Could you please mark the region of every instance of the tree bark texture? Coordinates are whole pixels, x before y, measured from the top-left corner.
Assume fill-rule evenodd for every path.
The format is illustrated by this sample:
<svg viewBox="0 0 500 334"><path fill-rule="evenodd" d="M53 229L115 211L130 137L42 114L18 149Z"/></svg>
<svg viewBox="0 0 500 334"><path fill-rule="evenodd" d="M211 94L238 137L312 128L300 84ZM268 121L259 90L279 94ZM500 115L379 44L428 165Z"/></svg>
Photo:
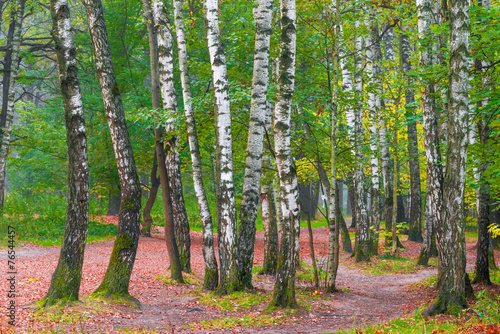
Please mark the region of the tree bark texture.
<svg viewBox="0 0 500 334"><path fill-rule="evenodd" d="M433 217L432 204L430 203L431 199L432 201L429 189L430 189L430 184L431 183L427 182L426 196L425 207L425 219L423 241L419 256L416 264L427 266L429 258L432 257L437 256L436 237L436 230Z"/></svg>
<svg viewBox="0 0 500 334"><path fill-rule="evenodd" d="M143 215L143 225L141 231L142 234L148 237L151 237L151 230L153 219L151 215L151 211L155 202L157 194L160 184L160 180L157 176L158 164L156 154L156 149L154 155L150 178L151 188L150 186L149 196L144 208Z"/></svg>
<svg viewBox="0 0 500 334"><path fill-rule="evenodd" d="M173 61L173 40L168 18L165 11L162 1L154 1L153 10L154 21L157 29L158 59L159 81L164 110L169 114L165 127L167 138L165 150L166 156L166 165L168 176L174 220L174 231L182 270L186 272L191 272L190 255L190 231L188 219L184 201L178 146L179 139L176 134L176 129L174 123L174 119L178 117L177 98L175 88L173 72L174 68Z"/></svg>
<svg viewBox="0 0 500 334"><path fill-rule="evenodd" d="M299 241L298 236L300 224L299 191L295 164L291 149L291 104L294 90L295 72L296 30L296 11L295 0L281 0L281 25L279 70L275 110L274 111L274 132L276 159L280 180L283 227L280 251L273 295L269 305L274 306L293 307L297 305L295 297L295 284L296 258L299 251Z"/></svg>
<svg viewBox="0 0 500 334"><path fill-rule="evenodd" d="M467 291L467 276L466 272L464 197L468 138L467 134L468 118L468 106L469 70L468 66L469 46L468 38L469 34L469 2L465 0L450 0L450 44L449 83L448 140L443 190L442 221L438 219L437 230L437 237L439 252L438 281L438 295L433 305L429 308L428 314L445 313L457 314L463 309L467 307L466 297Z"/></svg>
<svg viewBox="0 0 500 334"><path fill-rule="evenodd" d="M381 213L380 212L380 198L379 165L378 154L379 150L378 127L378 120L381 107L381 102L380 98L382 85L380 81L381 67L381 57L379 41L378 25L375 19L375 13L372 9L369 22L371 26L370 37L369 43L372 45L366 49L366 53L368 61L367 67L370 86L368 92L368 104L370 123L369 132L370 130L370 144L371 158L370 162L371 174L371 228L372 226L370 254L378 254L379 233Z"/></svg>
<svg viewBox="0 0 500 334"><path fill-rule="evenodd" d="M356 165L353 178L355 194L355 210L357 218L357 226L358 242L354 249L356 261L365 261L369 260L369 253L370 245L368 217L364 197L364 191L363 187L364 183L363 164L364 159L362 147L363 143L363 139L362 116L363 112L362 105L362 80L360 71L362 66L358 53L361 52L361 38L357 36L354 44L356 73L355 77L354 94L355 103L346 107L345 110L347 120L349 140L356 160ZM347 62L343 60L342 69L342 74L345 93L353 90L351 74L349 70ZM359 21L355 24L359 27Z"/></svg>
<svg viewBox="0 0 500 334"><path fill-rule="evenodd" d="M238 275L241 284L247 288L252 288L252 274L257 216L258 210L261 176L264 128L266 119L267 109L266 95L269 82L269 50L270 44L273 4L271 0L257 0L257 7L254 11L254 18L256 22L256 28L253 75L250 114L250 120L248 133L247 150L245 165L245 172L240 211L240 219L238 231Z"/></svg>
<svg viewBox="0 0 500 334"><path fill-rule="evenodd" d="M276 273L277 263L279 251L279 244L277 224L275 193L273 183L275 173L273 169L271 155L269 151L266 151L263 155L262 167L261 198L261 211L263 228L264 250L264 256L262 274L275 275ZM269 103L265 126L267 134L271 131L272 117L272 104Z"/></svg>
<svg viewBox="0 0 500 334"><path fill-rule="evenodd" d="M87 145L84 116L76 58L76 52L72 37L69 6L67 0L51 0L50 5L53 26L51 31L54 41L58 65L61 94L63 99L66 130L68 161L67 165L68 171L68 180L67 203L65 229L58 264L52 278L48 293L42 301L43 305L52 305L62 300L69 301L78 300L87 234L89 207L89 178L87 152Z"/></svg>
<svg viewBox="0 0 500 334"><path fill-rule="evenodd" d="M19 66L20 48L21 40L22 26L26 0L16 0L17 8L12 40L12 50L11 57L10 78L8 82L8 96L3 95L3 100L7 99L7 107L2 118L5 117L5 124L2 130L0 153L0 213L2 209L4 201L6 174L6 164L8 155L14 119L15 95L16 82Z"/></svg>
<svg viewBox="0 0 500 334"><path fill-rule="evenodd" d="M96 69L112 141L120 179L121 189L121 200L117 234L107 270L103 280L94 294L107 296L114 295L128 295L129 282L135 259L140 231L141 191L130 139L127 128L120 90L116 80L101 0L82 0L86 10L95 58Z"/></svg>
<svg viewBox="0 0 500 334"><path fill-rule="evenodd" d="M218 0L205 0L204 5L205 28L212 72L215 111L216 145L216 182L218 186L217 193L217 222L219 247L220 279L217 290L218 294L227 294L241 289L237 275L236 242L236 212L232 154L231 118L226 60L219 31L218 18Z"/></svg>
<svg viewBox="0 0 500 334"><path fill-rule="evenodd" d="M182 12L182 0L174 0L174 13L178 51L179 65L184 103L184 110L192 163L193 177L194 187L202 223L203 235L202 247L205 265L204 288L210 290L215 290L218 284L218 267L215 254L213 238L213 224L202 176L202 166L195 120L192 103L187 60L187 51Z"/></svg>
<svg viewBox="0 0 500 334"><path fill-rule="evenodd" d="M407 125L407 142L409 158L410 182L410 190L411 198L409 228L409 233L408 240L419 242L423 242L422 233L422 212L421 191L420 174L417 129L415 117L416 115L415 109L412 105L415 101L414 92L411 88L410 75L411 68L410 57L410 43L408 35L404 34L401 37L401 54L403 70L407 80L407 87L405 95L405 114Z"/></svg>

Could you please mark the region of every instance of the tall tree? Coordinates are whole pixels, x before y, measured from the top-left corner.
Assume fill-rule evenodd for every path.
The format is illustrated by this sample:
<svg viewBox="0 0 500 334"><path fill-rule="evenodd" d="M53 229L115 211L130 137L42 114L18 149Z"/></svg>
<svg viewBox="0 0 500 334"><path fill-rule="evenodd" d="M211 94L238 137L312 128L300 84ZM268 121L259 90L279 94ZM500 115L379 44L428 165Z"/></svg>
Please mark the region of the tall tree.
<svg viewBox="0 0 500 334"><path fill-rule="evenodd" d="M404 74L406 78L405 108L405 114L407 125L407 142L409 158L410 180L410 192L411 196L410 205L410 210L409 233L408 240L419 242L423 242L422 233L422 212L421 189L419 159L418 142L416 122L415 118L416 114L415 109L413 105L415 101L414 92L411 86L411 80L410 73L411 69L410 56L410 44L409 37L406 33L402 33L400 37L401 45L401 60Z"/></svg>
<svg viewBox="0 0 500 334"><path fill-rule="evenodd" d="M448 142L446 156L446 163L443 186L442 220L438 219L437 230L437 239L439 250L438 285L438 296L426 314L445 313L456 314L468 306L466 300L468 280L466 270L464 198L468 137L467 139L468 111L469 66L468 62L469 50L469 2L465 0L450 0L450 24L449 28L450 36L449 83L448 114Z"/></svg>
<svg viewBox="0 0 500 334"><path fill-rule="evenodd" d="M268 305L272 306L280 306L287 307L296 305L295 292L295 276L297 255L299 251L300 207L299 206L299 193L296 169L291 149L291 104L294 90L295 76L296 30L296 9L295 0L281 0L281 22L280 53L278 81L274 114L274 132L276 159L280 181L282 218L283 222L283 230L281 236L281 246L278 261L278 267L272 299Z"/></svg>
<svg viewBox="0 0 500 334"><path fill-rule="evenodd" d="M78 300L82 271L88 223L89 205L89 177L87 153L87 143L82 100L76 57L76 50L74 46L71 29L70 12L67 0L50 0L50 7L53 25L51 32L54 40L59 72L59 77L63 102L66 127L68 182L66 218L64 235L58 264L52 278L48 293L41 301L42 305L52 305L62 300L69 301Z"/></svg>
<svg viewBox="0 0 500 334"><path fill-rule="evenodd" d="M270 146L263 156L262 167L262 178L260 194L261 202L261 211L263 228L264 250L263 268L261 272L263 274L275 275L276 273L279 248L278 232L277 227L276 206L275 193L273 185L273 181L275 174L272 164L272 160L270 150ZM272 104L268 103L265 126L267 137L271 131L272 119Z"/></svg>
<svg viewBox="0 0 500 334"><path fill-rule="evenodd" d="M426 75L422 77L423 91L421 95L423 117L424 139L427 162L427 193L426 206L425 239L420 258L418 263L427 264L429 253L432 248L432 237L433 229L432 224L437 227L441 219L442 197L442 185L443 179L437 119L437 111L435 97L435 84L431 76ZM435 39L431 31L432 17L433 16L431 0L417 0L418 24L418 29L421 48L420 51L420 60L422 71L430 71L434 63L433 54Z"/></svg>
<svg viewBox="0 0 500 334"><path fill-rule="evenodd" d="M19 63L21 40L22 27L26 0L16 0L17 7L12 35L12 44L11 59L12 63L10 69L10 78L6 83L4 79L4 84L8 84L7 104L5 112L2 108L2 113L5 113L0 117L5 118L4 127L0 128L1 132L0 163L0 213L3 208L6 176L6 164L9 150L10 142L14 119L15 108L15 97L16 81L19 67Z"/></svg>
<svg viewBox="0 0 500 334"><path fill-rule="evenodd" d="M250 121L248 133L247 150L245 165L245 173L240 211L240 219L238 231L238 273L241 284L248 288L252 288L252 274L257 214L259 199L259 192L261 176L264 126L267 112L267 105L266 98L269 79L269 49L270 43L273 5L271 0L257 0L257 7L254 11L254 18L256 22L256 28L253 77L250 113Z"/></svg>
<svg viewBox="0 0 500 334"><path fill-rule="evenodd" d="M339 261L339 251L340 221L339 195L337 181L337 130L338 100L339 86L338 88L339 70L339 54L340 22L340 0L336 0L335 5L334 43L333 74L333 80L332 99L330 143L331 157L331 179L329 192L330 208L328 213L329 217L329 235L328 272L329 279L326 288L327 292L332 292L336 291L336 283ZM323 183L327 183L327 177Z"/></svg>
<svg viewBox="0 0 500 334"><path fill-rule="evenodd" d="M231 117L228 80L226 60L219 29L218 18L218 0L204 0L204 14L206 37L211 64L215 111L216 147L217 152L216 157L217 211L217 222L219 247L220 279L217 290L218 294L227 294L241 289L237 275L236 244L236 216L235 193L233 175Z"/></svg>
<svg viewBox="0 0 500 334"><path fill-rule="evenodd" d="M162 30L165 24L161 13L163 8L161 3L156 2L153 8L150 0L143 0L143 9L148 32L150 53L151 90L152 102L152 106L156 113L160 112L160 86L161 86L163 101L170 98L168 80L173 80L173 78L168 78L168 72L173 73L172 40L172 36L166 36ZM170 179L167 170L164 143L165 141L163 127L155 122L155 148L162 190L162 197L165 219L165 238L170 264L171 277L181 283L183 283L182 273L181 272L182 268L174 231L174 212ZM171 111L166 107L167 111Z"/></svg>
<svg viewBox="0 0 500 334"><path fill-rule="evenodd" d="M177 102L173 73L174 68L173 63L173 40L168 17L167 16L162 1L154 1L154 8L155 24L157 25L159 76L163 106L170 115L167 119L165 129L167 133L166 148L166 166L168 174L174 220L174 231L182 270L186 272L191 272L190 257L190 231L184 199L180 166L180 158L178 150L179 137L176 133L176 127L173 119L178 115Z"/></svg>
<svg viewBox="0 0 500 334"><path fill-rule="evenodd" d="M112 141L120 179L121 191L121 201L118 222L118 229L110 259L104 278L94 294L107 296L116 295L129 295L128 288L137 250L139 235L141 203L141 188L126 122L121 96L120 89L116 80L104 14L101 0L82 0L87 13L89 27L95 59L96 71L100 87Z"/></svg>
<svg viewBox="0 0 500 334"><path fill-rule="evenodd" d="M184 110L191 155L194 187L200 213L200 217L202 221L203 235L202 247L203 251L205 265L204 288L211 290L215 290L218 284L218 268L215 255L213 237L212 217L210 212L207 198L202 176L202 170L201 159L196 126L194 116L188 70L186 42L182 12L182 0L174 0L174 13L178 51L179 65L184 103Z"/></svg>

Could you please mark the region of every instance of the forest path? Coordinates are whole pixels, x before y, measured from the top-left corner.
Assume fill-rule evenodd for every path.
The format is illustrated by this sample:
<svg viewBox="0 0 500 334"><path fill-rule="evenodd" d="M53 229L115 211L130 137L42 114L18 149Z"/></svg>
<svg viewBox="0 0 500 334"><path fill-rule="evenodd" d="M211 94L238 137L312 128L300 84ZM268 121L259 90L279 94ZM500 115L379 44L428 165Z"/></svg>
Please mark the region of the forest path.
<svg viewBox="0 0 500 334"><path fill-rule="evenodd" d="M409 289L409 285L434 275L437 271L435 267L423 268L413 273L393 275L369 275L349 267L352 262L346 253L342 255L337 286L344 291L317 299L309 299L308 306L289 316L283 324L265 327L251 328L236 327L224 330L197 330L195 326L189 329L182 327L189 323L226 317L233 317L246 315L255 316L267 305L256 306L243 312L226 312L197 302L196 286L179 286L165 285L155 277L165 274L168 267L168 260L164 238L157 234L152 238L141 237L129 292L142 303L141 310L133 310L123 307L101 314L92 314L82 322L73 324L75 329L105 333L128 329L132 332L139 330L151 330L163 333L220 333L321 333L381 322L413 312L420 302L426 298ZM68 325L47 323L37 320L33 321L33 310L19 307L44 297L50 284L50 278L57 264L60 247L44 247L33 245L25 245L16 249L18 273L16 277L18 284L18 295L16 299L19 323L18 330L23 331L52 328L68 330ZM87 245L85 255L80 296L86 296L97 288L104 275L114 241L108 241ZM201 247L201 232L192 232L192 267L198 278L203 276L203 259ZM326 261L328 234L327 228L315 228L314 232L315 252L320 264ZM301 259L310 260L307 229L301 229ZM262 264L263 232L257 232L254 264ZM273 277L259 276L254 283L259 291L272 289ZM420 247L417 243L404 243L408 254L417 252ZM7 305L6 294L0 294L0 305ZM0 276L1 282L6 282L7 274L4 270ZM6 251L2 250L0 256L6 260Z"/></svg>

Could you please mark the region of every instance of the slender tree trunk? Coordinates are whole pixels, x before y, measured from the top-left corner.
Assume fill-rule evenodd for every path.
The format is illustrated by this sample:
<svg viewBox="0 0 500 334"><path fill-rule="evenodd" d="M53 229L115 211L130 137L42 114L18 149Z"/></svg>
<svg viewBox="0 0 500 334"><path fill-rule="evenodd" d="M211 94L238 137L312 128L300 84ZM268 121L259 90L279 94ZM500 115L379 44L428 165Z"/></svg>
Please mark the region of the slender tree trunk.
<svg viewBox="0 0 500 334"><path fill-rule="evenodd" d="M438 219L437 230L437 238L439 250L438 287L438 296L426 314L445 313L457 314L467 307L466 297L470 283L466 271L464 199L467 152L467 143L469 71L468 67L469 45L468 39L469 33L469 2L465 0L450 0L450 50L449 73L449 99L448 140L443 190L442 220Z"/></svg>
<svg viewBox="0 0 500 334"><path fill-rule="evenodd" d="M48 293L42 301L43 306L52 305L62 300L69 301L78 300L87 232L89 208L89 181L86 134L82 100L80 90L80 85L76 60L76 52L72 37L69 6L67 0L51 0L50 7L53 25L51 33L54 40L59 71L59 76L64 107L64 113L66 125L67 148L68 156L68 185L66 219L64 235L58 264L52 278Z"/></svg>
<svg viewBox="0 0 500 334"><path fill-rule="evenodd" d="M282 205L283 230L275 284L272 299L268 305L273 306L293 307L297 305L295 297L295 283L296 259L299 249L299 243L298 236L300 224L299 191L295 165L290 145L291 135L291 105L294 88L295 74L296 28L296 13L295 0L281 0L281 27L279 72L274 119L274 131L276 160L280 178Z"/></svg>
<svg viewBox="0 0 500 334"><path fill-rule="evenodd" d="M364 182L363 167L363 162L364 158L362 149L363 141L362 116L362 89L360 51L361 53L361 41L359 37L355 41L355 57L356 73L355 77L356 83L354 87L354 102L351 106L347 106L345 110L346 114L348 129L348 134L353 152L356 158L356 165L354 173L355 206L355 210L357 217L357 229L358 241L355 245L354 253L357 262L369 260L369 249L370 247L368 218L364 198L364 191L363 186ZM346 61L342 66L342 71L344 90L349 93L352 89L352 79ZM359 25L359 21L355 24Z"/></svg>
<svg viewBox="0 0 500 334"><path fill-rule="evenodd" d="M12 67L12 54L14 47L6 49L3 62L2 92L2 106L0 118L0 129L2 134L6 124L7 118L8 102L8 98L9 92L10 82ZM17 11L11 10L11 21L8 28L6 39L6 45L13 45L14 34L14 30L16 23L16 15ZM21 35L20 42L21 42L22 37ZM4 4L2 1L2 6Z"/></svg>
<svg viewBox="0 0 500 334"><path fill-rule="evenodd" d="M8 95L3 96L4 101L7 100L7 106L2 118L5 118L5 123L1 122L4 126L1 130L0 164L0 213L3 208L4 201L6 174L6 164L9 151L10 141L14 119L15 96L16 80L18 72L19 64L21 38L23 19L26 0L16 0L17 8L13 30L12 45L11 62L10 73L4 72L4 76L10 75L10 78L6 83L4 79L4 85L8 83Z"/></svg>
<svg viewBox="0 0 500 334"><path fill-rule="evenodd" d="M158 164L156 154L154 151L154 157L152 167L150 180L151 186L148 199L144 208L143 215L143 226L141 232L144 236L151 237L151 230L153 219L151 215L151 211L154 205L160 184L160 180L157 176Z"/></svg>
<svg viewBox="0 0 500 334"><path fill-rule="evenodd" d="M381 67L380 63L381 59L380 49L378 36L378 25L375 19L375 12L372 10L369 23L371 26L370 41L371 47L366 48L366 53L368 60L367 66L370 84L374 86L368 92L368 105L369 109L370 125L369 129L370 133L371 166L371 184L372 188L371 197L371 225L372 231L370 239L371 239L370 254L377 254L378 250L380 219L381 215L380 210L380 193L379 170L379 165L378 154L379 150L378 139L378 129L377 127L381 103L380 99L381 85L380 79Z"/></svg>
<svg viewBox="0 0 500 334"><path fill-rule="evenodd" d="M217 221L219 249L220 271L220 280L217 290L218 294L227 294L241 289L237 274L236 245L236 212L233 175L231 119L226 61L219 30L218 19L218 0L205 0L204 5L205 24L206 36L210 58L215 105L215 117L217 157L216 164L217 204Z"/></svg>
<svg viewBox="0 0 500 334"><path fill-rule="evenodd" d="M309 248L310 248L312 264L313 268L314 280L315 288L319 290L319 279L318 272L314 250L314 244L313 233L311 223L311 217L309 211L306 212L307 218L308 229L309 237Z"/></svg>
<svg viewBox="0 0 500 334"><path fill-rule="evenodd" d="M339 73L339 49L340 27L340 0L336 0L335 5L334 47L333 50L334 54L333 59L333 80L332 99L331 122L330 142L331 156L331 179L329 193L330 197L329 224L329 246L328 269L328 281L326 289L327 292L336 292L336 283L339 261L339 253L340 219L339 196L337 180L337 143L336 136L337 132L338 98L339 89L338 85Z"/></svg>
<svg viewBox="0 0 500 334"><path fill-rule="evenodd" d="M269 80L269 52L273 5L271 0L257 0L257 7L254 11L254 18L256 22L256 28L253 77L250 113L250 121L248 135L245 173L240 211L240 223L238 231L238 274L241 284L247 288L252 289L252 274L257 216L259 199L259 191L261 175L264 127L267 111L266 97Z"/></svg>
<svg viewBox="0 0 500 334"><path fill-rule="evenodd" d="M419 242L423 242L422 233L422 213L421 192L420 173L417 130L415 116L415 108L412 106L415 101L414 92L411 88L411 80L409 74L411 70L410 55L410 43L408 35L404 34L401 37L401 54L403 70L407 80L407 87L405 95L405 114L407 125L407 140L409 159L411 204L410 208L409 233L408 240Z"/></svg>
<svg viewBox="0 0 500 334"><path fill-rule="evenodd" d="M429 258L432 257L437 256L437 248L435 243L435 239L436 231L433 217L432 206L431 202L432 198L430 194L430 184L428 181L427 185L425 207L425 220L423 241L419 256L416 264L427 266Z"/></svg>
<svg viewBox="0 0 500 334"><path fill-rule="evenodd" d="M393 183L393 196L397 198L398 188L397 189L399 178L398 155L398 120L397 114L394 120L395 127L394 132L394 137L393 141L394 147L393 146L394 151L393 155L394 159L393 178L394 176ZM397 252L397 220L398 202L397 200L393 202L392 231L392 245L391 254L396 256Z"/></svg>
<svg viewBox="0 0 500 334"><path fill-rule="evenodd" d="M179 57L179 67L181 74L181 80L183 95L185 116L192 163L193 177L193 181L200 214L200 219L202 220L203 238L202 246L205 263L204 289L215 290L218 284L218 268L214 250L212 217L210 211L202 176L202 166L195 120L191 99L191 95L187 59L187 52L182 12L182 0L174 0L174 10L176 33Z"/></svg>
<svg viewBox="0 0 500 334"><path fill-rule="evenodd" d="M422 101L424 138L427 161L427 179L426 222L426 240L421 252L420 264L426 264L429 256L429 252L432 248L432 224L437 229L441 221L442 203L442 185L443 179L439 141L435 95L434 82L426 78L423 82L424 89L421 96ZM434 39L430 27L432 23L432 8L430 0L417 0L418 22L418 28L421 48L420 55L421 68L425 71L430 71L434 63L432 54L427 50L434 50Z"/></svg>
<svg viewBox="0 0 500 334"><path fill-rule="evenodd" d="M166 165L171 193L171 199L174 218L174 232L179 254L179 258L181 265L181 269L186 272L191 272L190 257L190 230L184 200L181 174L180 169L180 160L179 153L177 149L179 139L175 132L174 119L178 113L173 72L174 67L173 62L173 40L169 25L169 21L165 12L162 1L154 1L153 14L157 32L159 82L160 84L163 103L163 108L172 116L168 118L165 127L167 135L166 148Z"/></svg>
<svg viewBox="0 0 500 334"><path fill-rule="evenodd" d="M279 243L277 225L275 194L273 184L274 174L270 152L266 151L263 155L261 189L261 209L263 229L264 239L264 255L263 268L261 274L275 275L276 273L277 263L279 251ZM266 121L266 132L269 133L271 129L272 119L272 104L269 103Z"/></svg>
<svg viewBox="0 0 500 334"><path fill-rule="evenodd" d="M93 295L103 295L107 297L114 295L129 295L128 291L131 273L135 259L140 231L141 194L140 183L135 164L132 147L127 128L120 92L115 75L101 0L82 0L86 9L95 58L96 70L100 86L115 154L121 186L121 200L118 225L118 232L115 240L108 267L103 280Z"/></svg>

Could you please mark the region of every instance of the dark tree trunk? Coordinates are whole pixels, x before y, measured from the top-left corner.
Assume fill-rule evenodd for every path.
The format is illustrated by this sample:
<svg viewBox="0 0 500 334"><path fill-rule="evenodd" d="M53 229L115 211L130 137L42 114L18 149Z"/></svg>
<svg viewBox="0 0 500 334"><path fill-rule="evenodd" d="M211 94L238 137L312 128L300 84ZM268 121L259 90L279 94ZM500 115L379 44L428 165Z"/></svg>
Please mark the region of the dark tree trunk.
<svg viewBox="0 0 500 334"><path fill-rule="evenodd" d="M151 173L150 180L151 185L148 199L145 206L143 213L143 226L141 231L143 235L148 236L146 237L151 237L151 230L153 219L151 215L151 211L154 205L160 184L160 180L157 176L158 164L156 155L155 151L152 167Z"/></svg>
<svg viewBox="0 0 500 334"><path fill-rule="evenodd" d="M352 177L350 177L347 184L348 186L348 211L350 208L351 214L351 224L348 228L356 228L357 222L357 212L355 209L355 205L352 204L356 203L355 201L355 191L353 182Z"/></svg>
<svg viewBox="0 0 500 334"><path fill-rule="evenodd" d="M114 216L119 214L120 207L121 201L121 194L120 189L119 189L117 184L113 183L112 182L109 192L108 203L107 216Z"/></svg>
<svg viewBox="0 0 500 334"><path fill-rule="evenodd" d="M66 302L78 300L80 286L88 224L89 204L89 190L87 146L83 108L81 97L75 50L72 37L69 6L67 0L50 0L50 7L53 25L51 32L54 40L58 65L61 90L64 106L68 159L68 185L66 219L63 241L57 267L53 275L47 296L41 301L43 306L55 304L62 300Z"/></svg>
<svg viewBox="0 0 500 334"><path fill-rule="evenodd" d="M137 250L140 230L141 193L140 182L136 167L131 143L127 128L120 90L115 76L107 30L101 0L82 0L86 10L95 59L96 69L112 141L120 179L121 199L117 234L106 273L100 285L92 295L109 297L113 295L129 296L129 284Z"/></svg>

